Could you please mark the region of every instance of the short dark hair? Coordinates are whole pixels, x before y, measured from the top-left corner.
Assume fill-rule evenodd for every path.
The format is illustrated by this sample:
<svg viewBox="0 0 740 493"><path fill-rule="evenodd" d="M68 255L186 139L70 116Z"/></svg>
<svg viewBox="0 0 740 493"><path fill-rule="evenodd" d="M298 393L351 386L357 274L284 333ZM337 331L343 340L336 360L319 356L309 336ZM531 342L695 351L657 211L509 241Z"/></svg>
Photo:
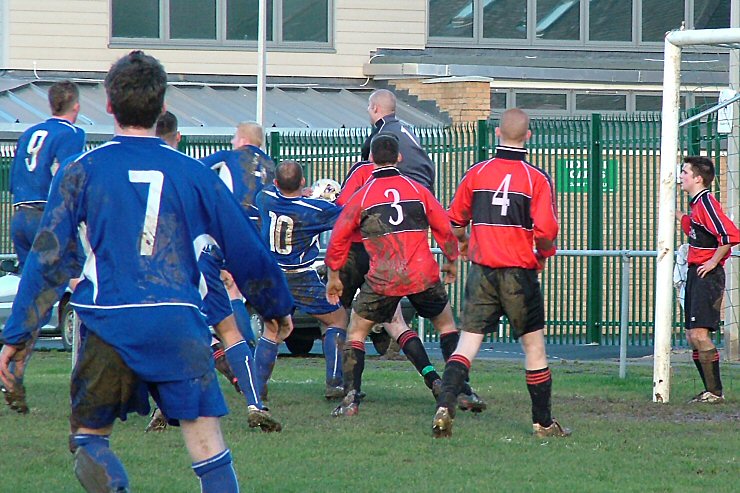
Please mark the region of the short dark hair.
<svg viewBox="0 0 740 493"><path fill-rule="evenodd" d="M302 167L297 161L291 160L285 160L279 164L276 170L276 181L279 189L288 192L295 192L300 188L303 177Z"/></svg>
<svg viewBox="0 0 740 493"><path fill-rule="evenodd" d="M56 116L63 115L71 110L75 104L79 101L79 89L76 83L68 80L56 82L49 88L48 95L48 100L52 114Z"/></svg>
<svg viewBox="0 0 740 493"><path fill-rule="evenodd" d="M118 124L125 127L152 128L162 112L167 84L167 75L163 67L158 60L139 50L135 50L116 61L107 74L104 84L113 114Z"/></svg>
<svg viewBox="0 0 740 493"><path fill-rule="evenodd" d="M169 111L165 111L165 113L161 114L157 120L156 127L156 135L160 137L165 137L174 135L178 130L178 122L177 118L174 114Z"/></svg>
<svg viewBox="0 0 740 493"><path fill-rule="evenodd" d="M684 163L690 164L694 174L700 176L703 180L704 187L709 187L715 178L715 167L713 161L707 157L699 156L688 156L684 158Z"/></svg>
<svg viewBox="0 0 740 493"><path fill-rule="evenodd" d="M375 135L371 142L371 154L373 162L377 165L397 164L399 153L399 139L395 134L381 132Z"/></svg>

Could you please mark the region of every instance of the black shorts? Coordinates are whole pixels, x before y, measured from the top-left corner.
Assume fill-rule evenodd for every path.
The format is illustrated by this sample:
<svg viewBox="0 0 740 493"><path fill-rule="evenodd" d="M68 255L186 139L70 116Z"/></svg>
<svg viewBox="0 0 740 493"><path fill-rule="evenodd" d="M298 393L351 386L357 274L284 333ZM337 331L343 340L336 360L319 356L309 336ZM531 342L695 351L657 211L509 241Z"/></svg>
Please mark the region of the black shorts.
<svg viewBox="0 0 740 493"><path fill-rule="evenodd" d="M537 272L533 269L513 268L491 268L471 262L465 289L465 300L462 324L462 330L478 334L484 334L497 331L501 316L506 315L511 325L513 337L518 338L524 335L544 328L544 305Z"/></svg>
<svg viewBox="0 0 740 493"><path fill-rule="evenodd" d="M340 279L343 284L343 290L340 301L343 306L348 309L352 307L354 296L363 284L365 280L365 276L369 270L369 256L363 244L361 243L352 243L347 260L343 267L339 271L339 275Z"/></svg>
<svg viewBox="0 0 740 493"><path fill-rule="evenodd" d="M367 283L363 283L353 305L353 309L359 316L377 323L383 323L390 322L393 318L396 308L402 297L398 296L388 296L375 293ZM440 281L424 291L406 296L421 317L431 319L439 315L444 309L448 303L448 296L444 286Z"/></svg>
<svg viewBox="0 0 740 493"><path fill-rule="evenodd" d="M685 290L684 312L686 329L705 328L714 331L719 329L721 309L725 285L725 273L722 266L718 266L701 278L697 273L698 265L689 265Z"/></svg>

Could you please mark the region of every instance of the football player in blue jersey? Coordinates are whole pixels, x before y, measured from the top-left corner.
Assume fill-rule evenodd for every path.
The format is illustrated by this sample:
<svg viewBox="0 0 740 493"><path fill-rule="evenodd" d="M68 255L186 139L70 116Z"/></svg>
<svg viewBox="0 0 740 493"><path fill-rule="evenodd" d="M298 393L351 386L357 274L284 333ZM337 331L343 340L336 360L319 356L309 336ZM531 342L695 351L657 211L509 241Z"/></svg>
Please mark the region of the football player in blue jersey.
<svg viewBox="0 0 740 493"><path fill-rule="evenodd" d="M330 399L342 398L344 394L341 353L346 335L347 313L341 304L330 304L325 297L326 288L313 266L319 252L319 234L331 230L342 208L326 200L301 196L305 183L300 163L288 159L279 165L276 172L275 186L266 187L258 194L256 203L262 223L261 235L286 276L288 284L295 299L296 307L320 321L326 329L323 335L323 346L326 363L326 377L325 398ZM288 335L281 336L266 327L255 352L259 390L266 395L268 381L277 358L278 346Z"/></svg>
<svg viewBox="0 0 740 493"><path fill-rule="evenodd" d="M115 116L115 137L109 142L74 159L54 179L37 237L28 258L14 306L3 333L5 344L0 353L0 374L4 384L14 390L15 380L8 370L9 361L25 358L40 321L60 297L70 277L77 274L76 250L78 234L85 252L83 275L70 300L82 322L79 356L72 374L70 448L74 453L75 474L88 492L129 491L126 469L108 445L115 418L125 420L128 412L149 413L148 393L171 420L178 420L203 492L237 492L238 486L231 458L220 429L219 418L228 412L214 372L208 326L199 309L206 284L198 266L198 257L208 245L217 244L238 287L263 315L267 326L290 332L293 301L283 274L228 189L202 164L173 149L154 136L156 119L162 112L168 76L158 61L138 50L118 59L105 78L108 110ZM246 345L223 334L229 360L243 360Z"/></svg>
<svg viewBox="0 0 740 493"><path fill-rule="evenodd" d="M200 159L204 164L217 172L223 181L234 194L249 216L255 221L259 229L259 214L255 205L255 199L260 190L265 186L272 183L275 173L275 163L261 148L264 142L264 130L259 124L252 122L243 122L238 124L231 142L233 150L222 150Z"/></svg>
<svg viewBox="0 0 740 493"><path fill-rule="evenodd" d="M212 336L211 347L216 369L226 377L245 398L248 412L248 424L250 428L259 428L265 432L282 431L282 426L269 412L261 401L256 385L256 373L253 369L254 361L252 349L256 343L250 325L250 319L240 293L229 272L219 269L223 262L220 250L209 246L198 259L199 267L204 276L207 287L207 293L204 299L203 308L208 323L221 338L226 333L232 334L230 338L240 344L244 340L249 346L245 359L238 362L235 373L229 362L221 340ZM158 117L155 134L176 150L181 139L176 116L168 110ZM159 407L155 409L145 431L165 431L168 420Z"/></svg>
<svg viewBox="0 0 740 493"><path fill-rule="evenodd" d="M78 85L70 81L61 81L52 85L47 93L52 117L27 129L18 140L15 156L11 164L10 189L13 196L14 213L11 220L10 231L12 240L18 259L18 269L21 271L31 248L47 199L52 179L62 163L68 158L83 151L85 143L85 131L75 125L80 109Z"/></svg>

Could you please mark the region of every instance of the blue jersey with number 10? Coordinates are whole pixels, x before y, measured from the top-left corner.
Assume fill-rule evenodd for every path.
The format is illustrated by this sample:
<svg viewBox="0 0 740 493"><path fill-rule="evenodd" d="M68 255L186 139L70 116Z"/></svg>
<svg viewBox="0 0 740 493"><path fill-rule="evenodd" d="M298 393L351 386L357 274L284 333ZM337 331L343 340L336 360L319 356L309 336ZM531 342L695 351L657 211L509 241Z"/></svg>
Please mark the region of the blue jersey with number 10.
<svg viewBox="0 0 740 493"><path fill-rule="evenodd" d="M261 220L261 235L282 269L286 271L308 268L317 258L319 251L319 234L332 229L341 211L340 207L326 200L302 197L287 197L279 192L274 185L262 191L256 198Z"/></svg>
<svg viewBox="0 0 740 493"><path fill-rule="evenodd" d="M25 203L42 203L46 202L52 179L58 168L67 158L83 151L85 140L85 132L80 128L61 118L52 117L27 129L18 140L17 147L11 170L11 192L13 196L13 205Z"/></svg>
<svg viewBox="0 0 740 493"><path fill-rule="evenodd" d="M239 288L265 318L277 318L291 314L293 302L284 277L231 193L211 170L153 137L116 136L112 141L84 154L64 168L55 178L36 241L26 265L12 313L3 335L8 343L15 344L27 339L39 323L35 312L47 313L55 301L49 292L53 288L60 297L67 281L79 268L74 261L78 233L85 251L84 277L73 293L71 301L85 326L115 348L127 364L145 380L158 381L179 380L201 376L213 366L209 348L210 334L200 310L206 284L198 267L198 257L207 245L218 245Z"/></svg>

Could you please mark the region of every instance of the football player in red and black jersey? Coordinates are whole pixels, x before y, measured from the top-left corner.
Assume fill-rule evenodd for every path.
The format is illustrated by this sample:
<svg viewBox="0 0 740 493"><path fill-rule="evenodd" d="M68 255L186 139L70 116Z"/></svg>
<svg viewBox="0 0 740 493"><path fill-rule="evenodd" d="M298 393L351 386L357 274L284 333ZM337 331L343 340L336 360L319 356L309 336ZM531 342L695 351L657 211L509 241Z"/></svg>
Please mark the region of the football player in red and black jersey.
<svg viewBox="0 0 740 493"><path fill-rule="evenodd" d="M502 314L509 319L515 337L520 339L525 353L526 380L532 403L533 430L537 436L566 436L571 433L552 418L550 404L552 380L546 357L544 337L544 310L538 275L546 260L556 252L554 241L558 231L557 213L552 182L546 172L527 163L524 145L531 135L528 115L519 108L505 111L496 132L499 141L494 158L474 165L464 176L448 211L455 234L460 241L461 255L471 260L471 267L467 277L462 329L458 345L445 367L442 391L437 400L438 407L433 424L433 436L441 437L451 436L456 399L486 333L496 329ZM470 239L465 230L470 223Z"/></svg>
<svg viewBox="0 0 740 493"><path fill-rule="evenodd" d="M692 156L685 158L680 176L682 189L691 196L689 215L677 210L676 215L683 230L689 237L688 269L684 307L686 338L693 350L693 359L706 389L689 401L696 403L719 403L724 401L719 362L719 353L712 341L710 333L719 329L721 304L725 286L725 274L723 266L730 254L730 249L740 241L740 233L734 223L725 215L719 203L708 189L714 179L715 169L712 161L706 157Z"/></svg>
<svg viewBox="0 0 740 493"><path fill-rule="evenodd" d="M428 232L430 228L446 259L442 269L445 274L445 282L453 282L456 276L457 243L443 208L428 189L400 173L395 166L400 157L397 136L380 133L371 142L371 155L376 167L371 177L347 202L334 228L325 259L329 274L326 298L336 303L344 290L338 272L346 262L354 234L359 231L369 257L369 270L354 302L343 358L344 383L347 396L332 414L336 416L350 416L358 413L361 381L365 354L364 341L374 324L390 322L402 297L407 296L421 316L430 320L439 333L457 331L444 286L440 279L439 267L429 247ZM439 390L439 376L431 365L420 340L415 333L409 333L405 339L403 334L398 340L406 353L416 353L412 360L430 388Z"/></svg>

